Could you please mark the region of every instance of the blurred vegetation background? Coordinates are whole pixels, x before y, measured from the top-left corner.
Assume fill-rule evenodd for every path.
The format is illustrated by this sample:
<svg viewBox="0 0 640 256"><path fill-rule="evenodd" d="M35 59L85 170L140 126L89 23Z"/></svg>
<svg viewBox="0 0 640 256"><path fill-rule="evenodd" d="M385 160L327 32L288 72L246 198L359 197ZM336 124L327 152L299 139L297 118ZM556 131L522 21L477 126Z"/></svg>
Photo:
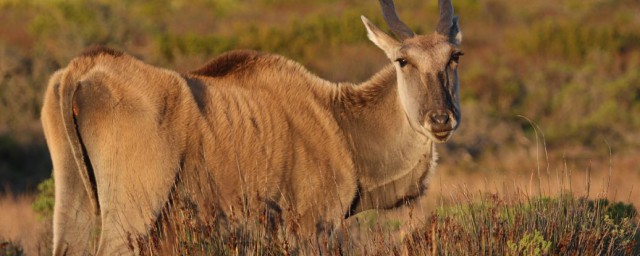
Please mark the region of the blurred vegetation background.
<svg viewBox="0 0 640 256"><path fill-rule="evenodd" d="M439 171L456 173L530 171L536 160L538 137L543 135L549 161L580 170L592 165L608 165L612 159L621 163L618 168L640 175L640 165L634 160L640 147L640 0L570 0L548 1L513 0L454 0L454 7L461 20L464 56L460 66L463 122L452 142L440 147L442 160ZM51 176L51 165L39 120L39 113L48 77L88 46L99 44L123 50L151 64L184 72L194 69L218 54L232 49L247 48L280 54L302 63L319 76L330 80L359 82L365 80L389 62L367 38L359 16L364 15L386 30L377 1L335 0L296 1L292 0L161 0L157 1L59 0L0 0L0 185L13 192L33 191L39 182ZM396 5L402 19L418 33L431 33L437 21L437 1L398 0Z"/></svg>

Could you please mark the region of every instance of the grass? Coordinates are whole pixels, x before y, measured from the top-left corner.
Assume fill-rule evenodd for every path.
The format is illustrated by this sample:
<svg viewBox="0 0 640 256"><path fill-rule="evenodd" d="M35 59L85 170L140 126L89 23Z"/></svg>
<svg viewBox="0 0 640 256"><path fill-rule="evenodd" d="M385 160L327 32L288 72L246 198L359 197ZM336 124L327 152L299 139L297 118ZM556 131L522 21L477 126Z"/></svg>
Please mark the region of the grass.
<svg viewBox="0 0 640 256"><path fill-rule="evenodd" d="M632 205L618 204L611 204L605 199L590 200L582 198L575 198L572 194L561 195L555 198L545 197L529 197L518 194L509 195L481 194L472 200L465 191L462 200L440 208L430 215L428 224L413 233L406 244L410 251L416 253L427 251L438 252L433 255L608 255L634 255L638 253L638 227L634 219L637 214Z"/></svg>
<svg viewBox="0 0 640 256"><path fill-rule="evenodd" d="M446 195L441 191L431 191L430 196L438 197L437 204L424 209L420 203L408 213L402 212L383 218L383 211L366 211L340 225L345 233L309 238L298 233L296 221L270 223L271 216L265 211L253 212L248 219L232 217L221 219L214 215L200 215L197 207L177 191L171 205L167 207L149 235L130 239L130 247L144 248L142 255L293 255L323 252L332 255L423 255L427 253L434 255L638 255L640 251L640 236L638 211L632 204L601 198L609 188L592 186L590 177L582 184L566 185L565 178L569 180L570 172L557 176L557 193L543 192L546 185L541 178L529 186L538 187L537 192L520 185L504 186L500 192L481 190L473 192L464 186L449 190ZM50 218L53 185L50 180L40 186L40 197L32 204L41 217ZM4 244L13 253L21 252L19 244ZM586 190L578 192L583 184ZM39 251L46 256L47 251ZM37 243L46 244L45 240Z"/></svg>
<svg viewBox="0 0 640 256"><path fill-rule="evenodd" d="M189 224L175 226L177 236L165 241L162 236L148 237L144 241L162 241L151 246L145 245L150 255L157 254L159 248L172 248L169 254L194 255L210 254L223 255L250 254L261 255L287 255L323 251L332 254L361 255L395 255L407 253L411 255L423 255L428 252L434 255L637 255L640 251L640 235L638 231L637 212L632 205L600 199L593 200L575 197L571 194L565 194L554 197L526 196L522 193L501 195L480 193L473 195L467 191L460 191L460 198L452 198L424 216L426 220L399 240L395 235L399 228L399 220L384 222L376 220L375 213L363 214L357 217L363 221L359 237L367 239L349 238L343 239L342 246L337 246L338 240L334 237L320 237L321 242L310 249L304 246L310 238L302 237L282 226L274 233L262 229L250 228L240 225L228 232L207 221L196 221L183 212L168 219L168 223L202 223L198 225Z"/></svg>
<svg viewBox="0 0 640 256"><path fill-rule="evenodd" d="M51 227L51 223L49 219L44 219L38 220L36 213L32 208L32 204L34 200L34 196L16 196L9 194L0 197L0 255L21 255L25 253L28 255L41 255L50 253L50 244L51 237L48 233Z"/></svg>
<svg viewBox="0 0 640 256"><path fill-rule="evenodd" d="M151 64L184 72L196 68L223 51L240 48L250 48L284 55L304 64L314 72L330 80L364 81L387 62L383 53L367 40L359 15L363 14L384 28L377 2L312 0L302 4L292 1L255 0L240 2L224 0L208 1L167 0L154 2L136 1L115 2L92 0L52 1L24 1L2 0L0 4L0 153L0 174L16 191L35 190L38 182L50 176L51 168L38 119L47 78L56 70L64 66L85 47L101 44L124 50ZM519 115L527 116L546 129L548 147L569 153L580 152L582 158L589 157L604 137L615 150L640 152L640 144L636 138L640 129L640 43L639 20L633 11L640 7L635 0L534 2L522 0L460 0L454 2L464 33L463 47L466 54L460 65L462 107L469 129L462 129L442 154L469 154L474 164L491 165L493 155L511 156L510 151L500 149L521 146L521 137L531 135ZM437 1L408 0L398 4L399 15L418 33L430 33L436 23ZM503 165L499 171L508 171L518 167ZM445 163L463 170L456 160ZM636 165L624 166L636 174ZM477 123L486 123L488 127L476 127Z"/></svg>

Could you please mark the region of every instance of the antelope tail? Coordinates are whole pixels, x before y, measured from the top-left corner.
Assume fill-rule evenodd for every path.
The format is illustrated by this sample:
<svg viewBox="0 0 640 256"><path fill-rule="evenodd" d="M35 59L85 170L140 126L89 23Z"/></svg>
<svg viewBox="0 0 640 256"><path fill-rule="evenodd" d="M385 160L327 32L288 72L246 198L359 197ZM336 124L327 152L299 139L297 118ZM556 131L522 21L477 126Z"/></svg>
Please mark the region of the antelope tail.
<svg viewBox="0 0 640 256"><path fill-rule="evenodd" d="M99 215L99 205L97 195L97 190L94 185L95 181L92 167L88 157L86 149L81 137L76 117L79 111L74 103L76 93L82 83L74 81L67 76L61 83L60 100L62 117L68 140L73 153L73 157L78 167L79 175L82 180L93 210L94 214Z"/></svg>

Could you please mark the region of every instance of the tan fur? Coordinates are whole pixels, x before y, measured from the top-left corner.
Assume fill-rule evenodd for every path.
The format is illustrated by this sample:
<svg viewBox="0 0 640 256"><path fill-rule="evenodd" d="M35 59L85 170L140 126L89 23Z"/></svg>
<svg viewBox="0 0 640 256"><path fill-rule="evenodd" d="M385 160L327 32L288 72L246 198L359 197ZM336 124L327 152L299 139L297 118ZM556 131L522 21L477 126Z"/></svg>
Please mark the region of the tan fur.
<svg viewBox="0 0 640 256"><path fill-rule="evenodd" d="M51 77L42 112L42 120L54 167L56 198L54 214L54 255L70 255L87 254L110 255L131 253L127 245L130 238L146 234L166 204L173 188L178 185L188 188L195 203L206 214L208 209L220 209L228 216L246 213L245 207L258 208L266 204L282 209L291 208L306 231L313 233L321 226L336 224L344 217L369 209L388 209L403 206L422 195L436 158L434 140L416 129L414 122L425 117L409 115L399 91L405 84L398 79L397 72L406 72L395 65L389 65L364 84L333 83L317 78L297 63L278 56L248 51L234 51L220 56L199 70L184 75L148 65L128 55L110 49L98 48L89 50ZM444 69L450 51L455 48L446 37L435 34L406 39L414 58L420 57L424 73Z"/></svg>

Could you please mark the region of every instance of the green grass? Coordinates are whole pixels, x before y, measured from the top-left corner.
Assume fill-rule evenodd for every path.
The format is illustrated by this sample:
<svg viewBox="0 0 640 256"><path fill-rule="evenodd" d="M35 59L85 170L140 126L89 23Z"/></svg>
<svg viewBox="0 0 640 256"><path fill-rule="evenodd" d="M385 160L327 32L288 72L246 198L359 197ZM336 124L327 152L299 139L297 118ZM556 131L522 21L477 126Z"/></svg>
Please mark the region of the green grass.
<svg viewBox="0 0 640 256"><path fill-rule="evenodd" d="M553 198L545 197L521 198L513 199L514 195L482 195L470 202L464 201L440 208L430 215L429 224L413 233L406 246L416 253L423 251L437 251L436 255L617 255L634 255L640 252L638 246L639 236L637 223L633 219L638 215L633 206L620 203L611 204L606 200L591 200L576 198L569 194Z"/></svg>

